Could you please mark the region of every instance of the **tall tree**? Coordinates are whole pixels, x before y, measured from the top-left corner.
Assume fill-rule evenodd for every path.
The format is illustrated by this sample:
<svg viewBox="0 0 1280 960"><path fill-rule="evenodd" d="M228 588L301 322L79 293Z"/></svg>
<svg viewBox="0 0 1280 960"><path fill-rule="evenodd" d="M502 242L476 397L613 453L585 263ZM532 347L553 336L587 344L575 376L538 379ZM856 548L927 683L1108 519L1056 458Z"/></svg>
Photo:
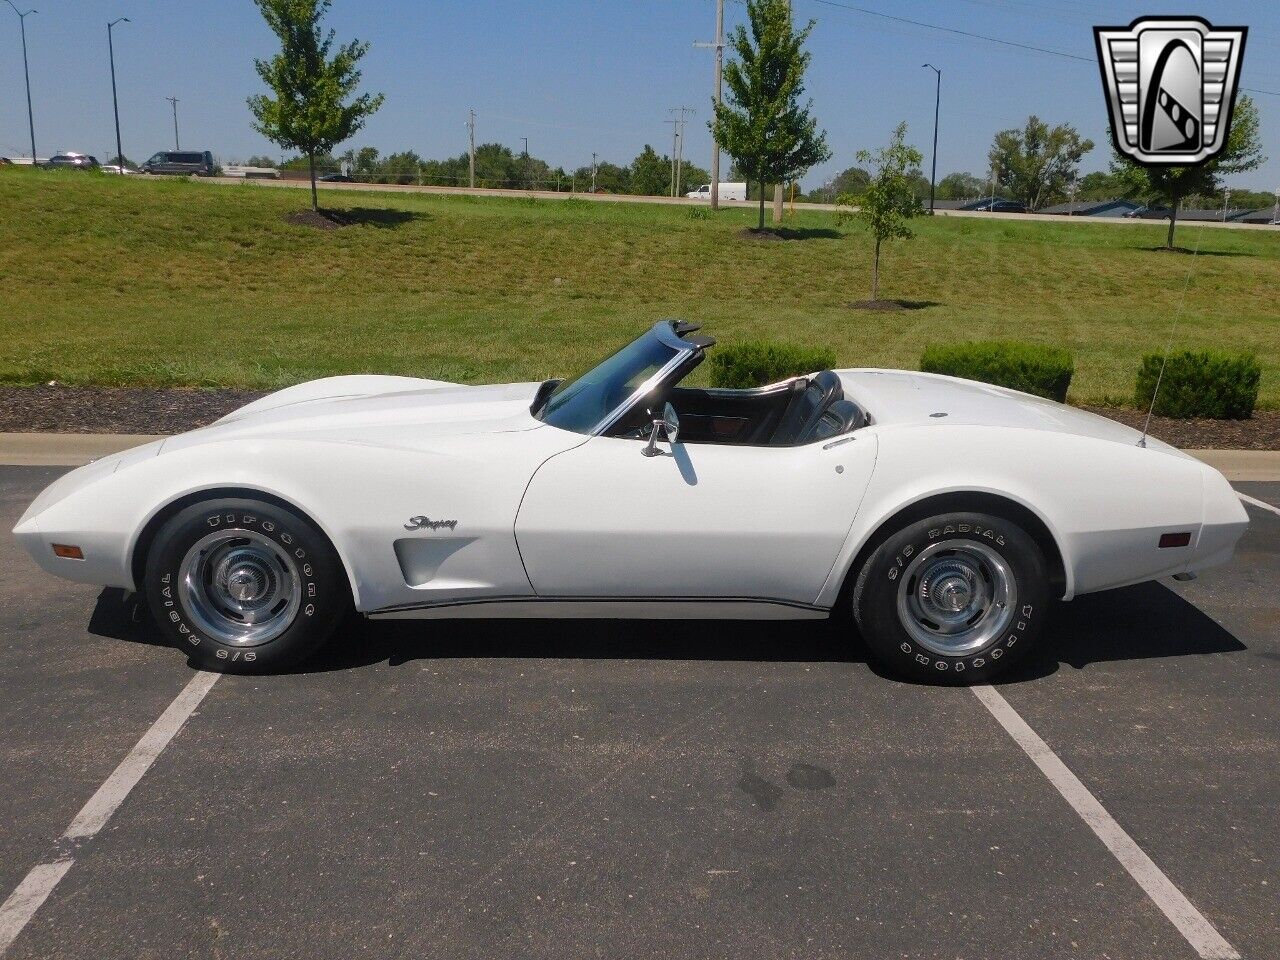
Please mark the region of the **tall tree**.
<svg viewBox="0 0 1280 960"><path fill-rule="evenodd" d="M757 230L764 230L764 185L783 183L797 178L811 167L830 158L825 131L818 131L816 120L810 115L811 101L801 103L804 74L811 57L803 48L813 26L812 20L799 32L794 27L788 0L746 0L750 30L739 24L729 41L736 57L724 67L724 81L728 88L727 102L714 104L714 119L709 125L716 142L720 143L746 178L761 184Z"/></svg>
<svg viewBox="0 0 1280 960"><path fill-rule="evenodd" d="M922 205L914 175L923 159L921 152L905 142L907 124L903 121L895 129L887 146L874 152L862 150L855 155L860 164L870 165L872 172L870 182L860 195L842 195L837 202L844 206L857 206L857 214L871 229L874 240L874 251L871 301L878 301L879 265L882 243L892 239L906 239L913 236L907 222L922 211Z"/></svg>
<svg viewBox="0 0 1280 960"><path fill-rule="evenodd" d="M633 194L647 196L659 196L668 194L670 190L672 163L669 157L659 155L650 144L645 144L643 150L633 159L630 170L630 190Z"/></svg>
<svg viewBox="0 0 1280 960"><path fill-rule="evenodd" d="M275 96L260 94L249 97L247 103L255 118L254 129L282 147L298 149L308 157L313 209L318 211L315 168L316 154L328 153L338 144L351 137L383 103L383 94L364 94L350 100L362 77L357 64L370 46L355 40L334 48L334 30L324 31L321 22L331 5L331 0L254 0L264 18L281 43L281 51L269 60L255 60L256 71Z"/></svg>
<svg viewBox="0 0 1280 960"><path fill-rule="evenodd" d="M815 190L811 196L817 199L823 199L827 202L833 202L835 198L843 194L860 195L871 182L871 173L856 164L845 169Z"/></svg>
<svg viewBox="0 0 1280 960"><path fill-rule="evenodd" d="M1051 127L1036 116L1031 114L1022 130L1008 129L996 133L989 155L990 164L998 171L998 182L1030 210L1037 210L1051 197L1062 195L1069 184L1075 180L1080 159L1095 146L1092 141L1081 137L1069 123Z"/></svg>
<svg viewBox="0 0 1280 960"><path fill-rule="evenodd" d="M955 172L943 177L937 184L937 198L944 200L970 200L985 195L987 188L987 183L969 172Z"/></svg>
<svg viewBox="0 0 1280 960"><path fill-rule="evenodd" d="M1167 204L1170 210L1166 249L1173 248L1178 209L1186 198L1196 195L1214 195L1221 189L1223 177L1250 171L1265 163L1267 158L1262 154L1258 110L1252 99L1243 93L1237 99L1224 151L1216 158L1202 165L1193 167L1142 167L1126 156L1114 153L1110 168L1113 175L1138 195L1148 199L1158 199Z"/></svg>

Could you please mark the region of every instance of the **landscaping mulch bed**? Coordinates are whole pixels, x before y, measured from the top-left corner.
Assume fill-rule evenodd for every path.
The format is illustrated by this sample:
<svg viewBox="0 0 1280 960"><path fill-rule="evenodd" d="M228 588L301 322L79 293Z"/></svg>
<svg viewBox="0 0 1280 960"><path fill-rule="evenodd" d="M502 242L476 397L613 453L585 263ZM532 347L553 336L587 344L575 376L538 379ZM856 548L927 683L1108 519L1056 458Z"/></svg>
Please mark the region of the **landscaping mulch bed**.
<svg viewBox="0 0 1280 960"><path fill-rule="evenodd" d="M235 390L155 389L38 386L34 387L0 387L0 432L167 434L181 432L203 426L264 395L265 391Z"/></svg>
<svg viewBox="0 0 1280 960"><path fill-rule="evenodd" d="M893 311L918 310L939 305L935 302L899 299L877 299L875 300L861 300L849 302L847 307L854 309L895 312Z"/></svg>
<svg viewBox="0 0 1280 960"><path fill-rule="evenodd" d="M264 395L266 391L236 390L152 389L40 386L36 387L0 387L0 432L108 433L165 434L181 432L203 426ZM1280 450L1280 411L1259 411L1246 421L1184 420L1152 417L1150 435L1181 448ZM1128 408L1087 407L1083 408L1141 430L1146 413Z"/></svg>
<svg viewBox="0 0 1280 960"><path fill-rule="evenodd" d="M1187 449L1219 449L1280 450L1280 410L1255 411L1251 419L1238 421L1228 420L1194 419L1184 420L1155 416L1151 418L1150 435L1176 447ZM1141 430L1146 419L1146 413L1137 409L1093 407L1082 408Z"/></svg>

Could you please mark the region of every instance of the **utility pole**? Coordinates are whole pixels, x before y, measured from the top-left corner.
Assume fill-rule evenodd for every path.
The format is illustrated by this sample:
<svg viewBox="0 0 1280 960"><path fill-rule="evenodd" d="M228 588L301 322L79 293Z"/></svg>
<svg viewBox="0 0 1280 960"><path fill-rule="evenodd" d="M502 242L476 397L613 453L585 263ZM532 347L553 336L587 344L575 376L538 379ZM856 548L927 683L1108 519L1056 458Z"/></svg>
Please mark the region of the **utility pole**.
<svg viewBox="0 0 1280 960"><path fill-rule="evenodd" d="M715 41L711 43L695 42L694 46L700 48L715 48L714 90L714 101L717 107L722 103L722 81L724 38L723 30L724 14L724 0L717 0ZM713 127L713 153L711 171L711 208L716 211L719 207L720 146L715 137Z"/></svg>
<svg viewBox="0 0 1280 960"><path fill-rule="evenodd" d="M20 19L20 29L21 33L24 67L24 76L26 83L26 93L28 110L29 128L33 168L36 164L36 150L34 136L34 128L27 53L27 46L25 36L25 17L38 11L31 9L24 13L18 10L11 0L6 0Z"/></svg>
<svg viewBox="0 0 1280 960"><path fill-rule="evenodd" d="M673 122L673 155L672 196L677 197L679 190L682 171L682 157L684 130L686 119L686 114L693 115L693 109L685 106L670 108L669 112L679 115L677 119L669 122Z"/></svg>
<svg viewBox="0 0 1280 960"><path fill-rule="evenodd" d="M930 202L929 210L931 217L935 213L937 151L940 98L940 88L941 70L930 63L922 65L934 70L936 74L935 114L931 179Z"/></svg>
<svg viewBox="0 0 1280 960"><path fill-rule="evenodd" d="M596 191L597 163L597 152L593 152L592 157L592 169L591 192L594 195Z"/></svg>
<svg viewBox="0 0 1280 960"><path fill-rule="evenodd" d="M469 187L475 189L475 127L476 113L474 109L470 109L469 114L468 126L469 130Z"/></svg>
<svg viewBox="0 0 1280 960"><path fill-rule="evenodd" d="M531 188L531 183L529 175L529 164L528 141L528 137L523 137L522 140L524 145L522 154L523 162L523 172L526 188Z"/></svg>
<svg viewBox="0 0 1280 960"><path fill-rule="evenodd" d="M1273 210L1273 224L1280 224L1280 187L1275 191L1276 201Z"/></svg>
<svg viewBox="0 0 1280 960"><path fill-rule="evenodd" d="M1227 217L1228 201L1230 190L1227 186L1223 188L1224 198L1222 220L1225 224Z"/></svg>
<svg viewBox="0 0 1280 960"><path fill-rule="evenodd" d="M107 27L109 44L109 54L111 74L117 150L117 163L124 166L124 157L122 152L118 108L118 102L114 64L114 59L112 35L112 30L115 25L121 22L132 22L126 17L122 17L108 23Z"/></svg>
<svg viewBox="0 0 1280 960"><path fill-rule="evenodd" d="M673 146L671 158L670 196L675 198L675 180L676 176L675 169L675 159L676 147L679 135L678 120L672 119L663 122L672 124L673 128Z"/></svg>
<svg viewBox="0 0 1280 960"><path fill-rule="evenodd" d="M180 100L175 97L166 97L165 99L172 103L175 140L175 151L180 150L179 133L177 111L177 104ZM123 160L120 161L123 165Z"/></svg>

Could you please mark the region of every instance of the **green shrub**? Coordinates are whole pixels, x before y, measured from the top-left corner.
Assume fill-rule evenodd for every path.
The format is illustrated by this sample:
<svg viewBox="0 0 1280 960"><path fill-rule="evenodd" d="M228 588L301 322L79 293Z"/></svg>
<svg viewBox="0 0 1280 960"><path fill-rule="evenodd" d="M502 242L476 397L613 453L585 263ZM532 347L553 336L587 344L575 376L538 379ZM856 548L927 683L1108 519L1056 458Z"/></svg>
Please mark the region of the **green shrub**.
<svg viewBox="0 0 1280 960"><path fill-rule="evenodd" d="M1158 415L1176 418L1248 419L1256 405L1262 368L1253 355L1228 353L1220 351L1184 351L1167 356L1167 364L1160 354L1145 355L1137 376L1135 398L1141 408L1150 406L1153 392L1159 378L1159 395L1153 411ZM1159 376L1163 362L1164 374Z"/></svg>
<svg viewBox="0 0 1280 960"><path fill-rule="evenodd" d="M835 352L827 348L807 347L778 341L747 341L716 349L711 354L711 382L713 387L734 388L748 388L770 384L792 377L834 367L837 362Z"/></svg>
<svg viewBox="0 0 1280 960"><path fill-rule="evenodd" d="M1072 355L1064 349L1012 341L978 341L946 346L930 346L925 349L921 362L921 370L989 383L1064 402L1074 371Z"/></svg>

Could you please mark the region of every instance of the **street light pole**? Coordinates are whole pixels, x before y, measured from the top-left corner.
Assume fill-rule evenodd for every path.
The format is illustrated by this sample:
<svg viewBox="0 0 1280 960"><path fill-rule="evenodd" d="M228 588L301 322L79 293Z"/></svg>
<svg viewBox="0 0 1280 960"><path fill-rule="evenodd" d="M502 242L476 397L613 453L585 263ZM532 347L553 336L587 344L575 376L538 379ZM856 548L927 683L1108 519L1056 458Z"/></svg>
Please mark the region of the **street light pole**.
<svg viewBox="0 0 1280 960"><path fill-rule="evenodd" d="M114 58L112 32L115 25L121 22L132 22L126 17L121 17L107 24L108 37L114 113L115 117L115 127L117 147L117 163L123 167L124 161L121 142L116 81L114 65Z"/></svg>
<svg viewBox="0 0 1280 960"><path fill-rule="evenodd" d="M34 136L34 128L27 53L27 46L25 36L25 17L38 11L31 9L25 12L20 12L11 0L6 0L20 19L20 27L22 42L24 69L24 77L26 84L26 93L28 109L29 129L33 168L36 163L36 152Z"/></svg>
<svg viewBox="0 0 1280 960"><path fill-rule="evenodd" d="M173 115L175 139L175 151L180 150L179 131L178 125L177 106L179 99L175 97L166 97L165 99L172 103L173 111Z"/></svg>
<svg viewBox="0 0 1280 960"><path fill-rule="evenodd" d="M591 192L594 195L596 191L597 167L597 152L593 152L592 157L592 169Z"/></svg>
<svg viewBox="0 0 1280 960"><path fill-rule="evenodd" d="M941 70L929 63L921 65L934 70L936 74L935 115L930 197L930 216L934 215L936 188L937 149L940 99L940 88Z"/></svg>

